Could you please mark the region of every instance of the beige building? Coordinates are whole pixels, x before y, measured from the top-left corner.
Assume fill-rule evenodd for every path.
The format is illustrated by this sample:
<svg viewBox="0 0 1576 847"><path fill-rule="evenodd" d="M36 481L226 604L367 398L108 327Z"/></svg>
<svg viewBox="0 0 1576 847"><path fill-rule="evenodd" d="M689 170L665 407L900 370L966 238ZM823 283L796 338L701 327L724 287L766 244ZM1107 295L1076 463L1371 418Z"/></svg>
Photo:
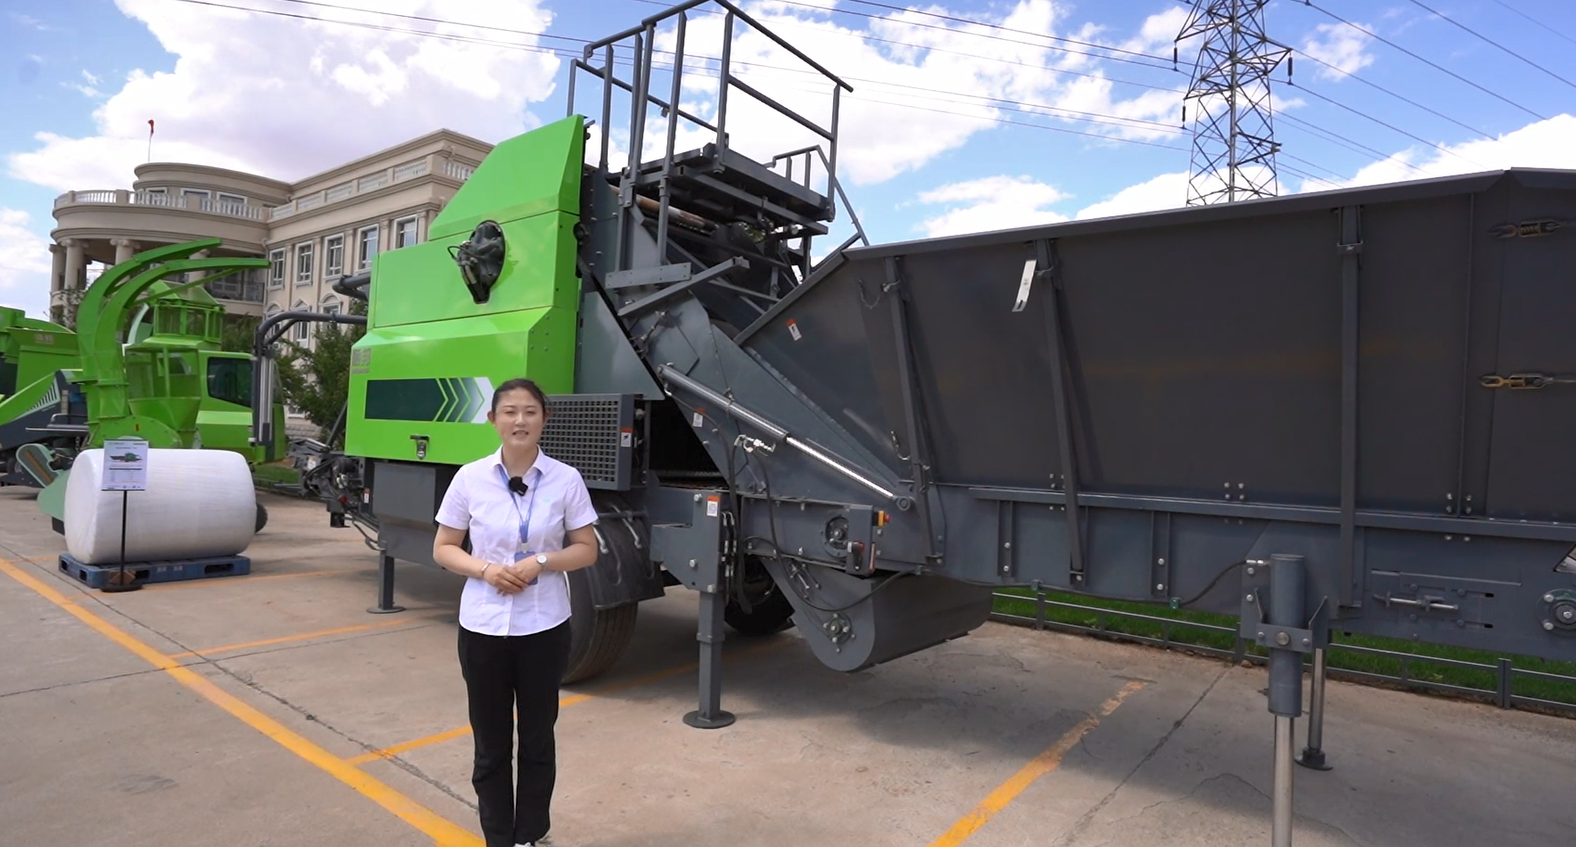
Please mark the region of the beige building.
<svg viewBox="0 0 1576 847"><path fill-rule="evenodd" d="M286 310L344 311L349 304L330 287L341 276L366 270L377 252L423 241L432 220L491 149L491 145L448 130L439 130L293 183L225 169L178 163L150 163L136 167L130 189L69 190L55 200L53 212L57 225L52 234L51 315L71 323L83 289L99 270L152 247L204 238L222 239L212 254L268 258L270 268L239 272L207 286L231 314L263 316ZM310 325L298 324L293 332L296 340L310 344Z"/></svg>

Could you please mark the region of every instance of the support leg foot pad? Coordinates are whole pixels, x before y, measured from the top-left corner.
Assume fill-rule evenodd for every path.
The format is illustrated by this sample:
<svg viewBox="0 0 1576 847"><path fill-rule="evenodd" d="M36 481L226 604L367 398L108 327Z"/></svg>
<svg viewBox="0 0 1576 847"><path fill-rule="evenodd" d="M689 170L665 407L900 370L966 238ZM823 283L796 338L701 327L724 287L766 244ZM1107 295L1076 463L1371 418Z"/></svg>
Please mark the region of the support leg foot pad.
<svg viewBox="0 0 1576 847"><path fill-rule="evenodd" d="M405 607L396 604L386 607L382 607L376 606L367 608L367 612L371 614L384 614L395 613L405 611Z"/></svg>
<svg viewBox="0 0 1576 847"><path fill-rule="evenodd" d="M1310 748L1306 748L1294 758L1295 762L1302 766L1313 770L1326 771L1331 770L1334 766L1327 764L1324 752L1320 750L1314 750Z"/></svg>
<svg viewBox="0 0 1576 847"><path fill-rule="evenodd" d="M732 725L736 720L735 715L725 710L719 710L709 716L703 714L699 709L686 714L683 718L684 723L694 728L709 729L723 728Z"/></svg>

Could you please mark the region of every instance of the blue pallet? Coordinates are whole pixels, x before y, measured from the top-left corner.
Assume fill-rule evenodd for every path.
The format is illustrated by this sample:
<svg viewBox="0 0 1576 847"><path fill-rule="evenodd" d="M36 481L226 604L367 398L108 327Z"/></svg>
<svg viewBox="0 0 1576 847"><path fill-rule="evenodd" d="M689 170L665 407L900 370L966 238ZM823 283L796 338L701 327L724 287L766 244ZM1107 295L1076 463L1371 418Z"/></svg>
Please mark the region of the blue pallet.
<svg viewBox="0 0 1576 847"><path fill-rule="evenodd" d="M250 558L243 556L230 556L180 560L166 560L143 562L127 562L124 569L134 576L134 581L140 584L169 582L243 575L250 572ZM82 563L67 552L59 556L59 567L61 571L94 588L102 589L121 568L120 564L91 565Z"/></svg>

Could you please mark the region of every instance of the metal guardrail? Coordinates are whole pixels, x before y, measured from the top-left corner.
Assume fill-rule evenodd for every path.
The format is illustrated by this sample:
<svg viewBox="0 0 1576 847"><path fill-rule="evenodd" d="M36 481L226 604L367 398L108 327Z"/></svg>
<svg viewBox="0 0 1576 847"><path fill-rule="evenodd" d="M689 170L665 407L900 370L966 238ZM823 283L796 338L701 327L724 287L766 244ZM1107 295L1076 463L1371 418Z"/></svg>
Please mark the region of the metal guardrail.
<svg viewBox="0 0 1576 847"><path fill-rule="evenodd" d="M1177 619L1048 599L1043 593L1019 594L992 592L993 599L1034 604L1034 617L993 611L989 620L1041 630L1051 630L1188 651L1237 662L1250 661L1262 665L1268 657L1251 653L1235 627ZM1514 667L1512 659L1502 656L1493 664L1386 650L1333 641L1328 654L1364 655L1399 661L1401 667L1399 675L1325 665L1328 678L1362 682L1386 682L1407 688L1451 694L1491 702L1500 708L1531 707L1576 718L1576 704L1514 693L1517 679L1533 679L1576 687L1576 677ZM1494 688L1480 688L1417 678L1412 672L1415 664L1449 667L1494 674ZM1176 627L1219 634L1233 639L1233 650L1171 638ZM1112 619L1157 624L1161 630L1160 638L1106 628ZM1059 609L1095 615L1096 627L1048 619L1047 609Z"/></svg>

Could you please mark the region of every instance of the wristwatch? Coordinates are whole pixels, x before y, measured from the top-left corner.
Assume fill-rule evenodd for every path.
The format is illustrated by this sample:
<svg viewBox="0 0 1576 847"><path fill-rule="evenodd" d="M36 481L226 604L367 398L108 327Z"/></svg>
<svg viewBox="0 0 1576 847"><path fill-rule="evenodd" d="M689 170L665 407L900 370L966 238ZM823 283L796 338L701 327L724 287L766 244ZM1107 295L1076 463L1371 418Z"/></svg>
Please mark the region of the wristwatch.
<svg viewBox="0 0 1576 847"><path fill-rule="evenodd" d="M545 566L547 563L547 557L545 553L538 553L535 557L535 561L541 566L545 568Z"/></svg>

